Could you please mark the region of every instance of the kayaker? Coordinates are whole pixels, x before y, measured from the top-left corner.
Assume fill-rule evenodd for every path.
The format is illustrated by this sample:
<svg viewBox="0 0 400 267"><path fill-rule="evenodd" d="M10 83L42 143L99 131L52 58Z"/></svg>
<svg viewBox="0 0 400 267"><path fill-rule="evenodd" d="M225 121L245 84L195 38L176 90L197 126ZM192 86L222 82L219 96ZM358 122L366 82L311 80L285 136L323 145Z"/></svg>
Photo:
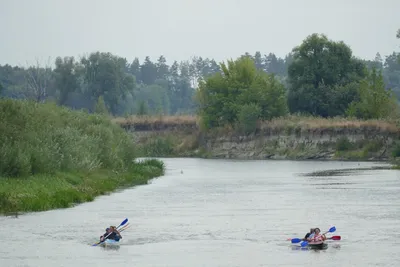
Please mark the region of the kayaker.
<svg viewBox="0 0 400 267"><path fill-rule="evenodd" d="M122 237L120 233L116 228L115 226L110 226L110 227L106 229L106 233L104 234L100 237L100 241L104 241L104 239L111 239L117 241L119 241Z"/></svg>
<svg viewBox="0 0 400 267"><path fill-rule="evenodd" d="M315 232L315 228L310 228L310 230L305 236L303 239L303 240L307 240L308 238L312 238L314 236Z"/></svg>
<svg viewBox="0 0 400 267"><path fill-rule="evenodd" d="M321 235L320 232L321 232L319 228L315 228L314 231L314 235L312 236L310 235L307 239L307 241L312 242L322 242L326 240L327 239L325 235Z"/></svg>

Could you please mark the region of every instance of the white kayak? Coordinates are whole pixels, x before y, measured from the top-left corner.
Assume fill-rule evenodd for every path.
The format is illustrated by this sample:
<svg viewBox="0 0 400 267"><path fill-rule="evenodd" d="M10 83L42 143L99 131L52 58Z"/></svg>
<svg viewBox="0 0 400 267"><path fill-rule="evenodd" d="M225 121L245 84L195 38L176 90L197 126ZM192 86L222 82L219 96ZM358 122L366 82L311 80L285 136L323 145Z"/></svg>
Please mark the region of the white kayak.
<svg viewBox="0 0 400 267"><path fill-rule="evenodd" d="M101 243L101 245L106 246L119 246L120 242L121 241L118 241L110 239L106 239L105 241Z"/></svg>

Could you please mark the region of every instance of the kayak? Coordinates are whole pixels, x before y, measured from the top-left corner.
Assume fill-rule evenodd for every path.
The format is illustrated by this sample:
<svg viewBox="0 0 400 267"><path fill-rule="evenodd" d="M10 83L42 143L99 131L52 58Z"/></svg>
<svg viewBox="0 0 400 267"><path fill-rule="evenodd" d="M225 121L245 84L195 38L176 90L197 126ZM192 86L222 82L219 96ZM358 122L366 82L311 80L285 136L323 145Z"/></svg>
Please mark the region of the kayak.
<svg viewBox="0 0 400 267"><path fill-rule="evenodd" d="M309 248L312 249L318 249L320 250L327 249L328 246L329 245L323 242L317 242L313 243L309 242L308 245Z"/></svg>
<svg viewBox="0 0 400 267"><path fill-rule="evenodd" d="M100 244L103 246L119 246L120 242L121 241L118 241L110 239L106 239L105 241Z"/></svg>

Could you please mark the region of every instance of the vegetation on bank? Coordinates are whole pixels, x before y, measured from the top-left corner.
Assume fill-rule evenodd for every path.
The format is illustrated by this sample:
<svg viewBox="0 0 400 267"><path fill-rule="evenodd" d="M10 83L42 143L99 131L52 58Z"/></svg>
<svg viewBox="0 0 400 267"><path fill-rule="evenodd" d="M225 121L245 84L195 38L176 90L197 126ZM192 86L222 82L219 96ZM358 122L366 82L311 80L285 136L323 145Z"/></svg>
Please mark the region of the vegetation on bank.
<svg viewBox="0 0 400 267"><path fill-rule="evenodd" d="M119 187L143 183L149 179L163 174L164 170L163 163L156 160L149 160L142 163L136 163L137 152L131 136L107 117L99 114L89 114L83 111L74 111L51 103L41 104L31 101L0 99L0 212L21 211L36 211L54 208L62 208L73 204L92 200L96 196L112 191Z"/></svg>
<svg viewBox="0 0 400 267"><path fill-rule="evenodd" d="M313 116L289 115L275 118L268 120L257 120L257 130L265 132L284 133L291 129L296 129L301 132L312 131L327 131L337 129L346 129L350 132L358 132L366 130L374 130L386 134L396 134L400 129L400 123L395 119L371 119L367 120L341 117L325 118ZM130 129L136 131L170 130L175 129L182 131L185 129L201 130L200 123L202 117L196 116L183 115L181 116L133 116L112 118L112 121L124 128ZM236 127L225 124L225 127L215 128L210 131L221 131L221 134L240 134L240 132L235 132Z"/></svg>
<svg viewBox="0 0 400 267"><path fill-rule="evenodd" d="M243 134L237 127L225 126L205 131L199 127L200 118L193 116L135 116L124 118L114 118L115 122L128 131L132 131L137 143L138 152L142 156L177 157L198 157L215 158L227 156L246 158L246 149L242 145L245 140L258 142L249 158L266 158L262 155L274 158L299 159L314 159L365 160L374 159L379 160L400 157L400 146L397 142L387 143L385 139L397 140L400 136L400 128L397 120L366 120L335 117L336 118L326 118L307 116L288 115L288 116L257 122L257 131L250 135ZM218 144L219 140L227 146L225 153L218 154L218 148L210 148L206 146L207 141ZM242 152L235 150L235 146L242 146ZM228 148L232 144L232 149ZM251 150L251 141L249 145Z"/></svg>

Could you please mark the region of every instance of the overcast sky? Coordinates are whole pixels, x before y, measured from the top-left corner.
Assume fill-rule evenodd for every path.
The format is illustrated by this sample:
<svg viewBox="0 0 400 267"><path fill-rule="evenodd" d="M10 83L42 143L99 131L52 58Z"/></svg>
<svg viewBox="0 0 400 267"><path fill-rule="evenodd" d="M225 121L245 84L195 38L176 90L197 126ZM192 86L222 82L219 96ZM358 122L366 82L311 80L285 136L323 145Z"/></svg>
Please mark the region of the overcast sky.
<svg viewBox="0 0 400 267"><path fill-rule="evenodd" d="M324 33L332 40L342 40L350 46L356 56L372 60L379 51L383 57L395 51L400 51L400 40L395 37L397 29L400 28L400 0L230 0L75 0L0 0L0 64L23 65L38 58L43 62L51 56L52 62L58 56L79 56L95 51L110 52L125 57L130 61L136 56L142 61L147 54L154 62L160 54L164 55L169 63L173 60L184 60L196 55L213 58L219 61L237 57L247 52L261 51L262 55L272 52L282 58L311 33Z"/></svg>

